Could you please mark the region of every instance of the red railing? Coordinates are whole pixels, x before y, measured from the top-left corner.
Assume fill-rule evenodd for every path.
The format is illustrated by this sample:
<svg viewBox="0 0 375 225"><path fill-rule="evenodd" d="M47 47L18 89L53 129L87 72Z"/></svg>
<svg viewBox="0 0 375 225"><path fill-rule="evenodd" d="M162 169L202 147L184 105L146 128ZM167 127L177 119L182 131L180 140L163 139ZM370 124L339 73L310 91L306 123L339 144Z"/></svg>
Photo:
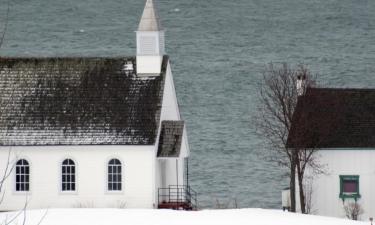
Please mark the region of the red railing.
<svg viewBox="0 0 375 225"><path fill-rule="evenodd" d="M197 193L189 186L183 186L171 185L167 188L159 188L158 193L158 208L182 210L197 210Z"/></svg>

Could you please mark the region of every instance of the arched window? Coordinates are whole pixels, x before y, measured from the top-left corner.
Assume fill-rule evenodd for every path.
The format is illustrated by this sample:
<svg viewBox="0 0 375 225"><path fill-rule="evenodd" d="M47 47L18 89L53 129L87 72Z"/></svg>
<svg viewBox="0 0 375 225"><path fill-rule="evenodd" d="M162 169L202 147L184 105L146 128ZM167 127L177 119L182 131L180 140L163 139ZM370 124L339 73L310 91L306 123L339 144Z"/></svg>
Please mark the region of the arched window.
<svg viewBox="0 0 375 225"><path fill-rule="evenodd" d="M121 162L117 159L111 159L108 164L108 191L121 191L122 189L122 167Z"/></svg>
<svg viewBox="0 0 375 225"><path fill-rule="evenodd" d="M69 159L65 159L62 163L62 191L75 191L76 189L75 169L75 164L73 160Z"/></svg>
<svg viewBox="0 0 375 225"><path fill-rule="evenodd" d="M21 159L16 162L16 191L29 191L30 187L30 169L28 161L24 159Z"/></svg>

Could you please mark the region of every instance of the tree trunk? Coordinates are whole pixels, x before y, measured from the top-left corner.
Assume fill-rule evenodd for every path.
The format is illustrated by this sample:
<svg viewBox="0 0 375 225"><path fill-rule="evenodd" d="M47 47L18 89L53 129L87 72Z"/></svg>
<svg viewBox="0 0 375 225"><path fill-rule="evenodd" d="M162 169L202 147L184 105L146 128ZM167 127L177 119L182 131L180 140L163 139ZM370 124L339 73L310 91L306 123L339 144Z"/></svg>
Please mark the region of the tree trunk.
<svg viewBox="0 0 375 225"><path fill-rule="evenodd" d="M291 150L293 151L292 154L291 164L290 171L290 194L291 206L290 211L292 212L296 212L296 199L295 192L296 194L295 185L295 179L296 169L295 171L296 165L296 150Z"/></svg>
<svg viewBox="0 0 375 225"><path fill-rule="evenodd" d="M298 161L297 164L297 171L298 177L299 193L300 203L301 211L304 215L306 212L306 207L304 190L303 183L303 171L301 171L300 163Z"/></svg>

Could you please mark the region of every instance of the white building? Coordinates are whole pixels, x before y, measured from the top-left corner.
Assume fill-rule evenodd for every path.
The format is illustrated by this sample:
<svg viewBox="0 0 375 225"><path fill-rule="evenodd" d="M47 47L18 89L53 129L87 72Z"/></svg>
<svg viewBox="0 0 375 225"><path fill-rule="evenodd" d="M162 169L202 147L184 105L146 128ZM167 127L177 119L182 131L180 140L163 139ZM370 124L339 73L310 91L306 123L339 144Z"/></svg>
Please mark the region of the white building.
<svg viewBox="0 0 375 225"><path fill-rule="evenodd" d="M164 35L153 0L147 0L137 33L137 57L107 58L0 58L0 175L9 174L2 186L0 196L5 196L0 205L0 211L22 209L27 201L27 208L72 207L118 207L135 208L188 207L182 203L190 204L191 198L184 171L186 161L189 155L189 149L185 125L181 119L174 86L170 63L164 51Z"/></svg>
<svg viewBox="0 0 375 225"><path fill-rule="evenodd" d="M310 207L313 214L338 217L346 217L345 207L357 205L362 209L358 219L365 220L375 217L375 89L344 89L322 88L308 88L305 94L299 97L296 109L293 116L292 127L288 139L288 147L296 149L314 148L318 150L316 158L326 173L318 175L313 174L310 167L307 171L307 178L305 185L307 196L311 196ZM298 198L296 207L299 207Z"/></svg>

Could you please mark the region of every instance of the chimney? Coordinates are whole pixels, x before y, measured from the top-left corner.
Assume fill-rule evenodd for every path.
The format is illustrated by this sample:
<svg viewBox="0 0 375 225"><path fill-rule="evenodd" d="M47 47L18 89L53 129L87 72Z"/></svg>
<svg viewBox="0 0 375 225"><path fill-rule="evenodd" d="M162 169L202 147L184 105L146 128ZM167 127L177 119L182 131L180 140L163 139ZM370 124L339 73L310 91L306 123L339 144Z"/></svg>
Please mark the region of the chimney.
<svg viewBox="0 0 375 225"><path fill-rule="evenodd" d="M306 75L297 75L296 87L297 89L297 96L303 96L305 94L306 88Z"/></svg>

